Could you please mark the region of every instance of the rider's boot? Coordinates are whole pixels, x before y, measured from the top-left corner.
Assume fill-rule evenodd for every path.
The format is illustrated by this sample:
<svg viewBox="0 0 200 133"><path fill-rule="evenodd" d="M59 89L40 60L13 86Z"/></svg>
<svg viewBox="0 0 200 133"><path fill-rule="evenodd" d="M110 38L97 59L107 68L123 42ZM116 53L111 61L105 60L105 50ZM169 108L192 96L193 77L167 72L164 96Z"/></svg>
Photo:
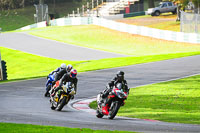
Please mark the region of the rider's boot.
<svg viewBox="0 0 200 133"><path fill-rule="evenodd" d="M54 97L56 93L54 89L52 89L52 91L50 93L52 97Z"/></svg>
<svg viewBox="0 0 200 133"><path fill-rule="evenodd" d="M55 87L57 88L53 88L51 95L53 97L54 97L56 93L59 89L59 87Z"/></svg>

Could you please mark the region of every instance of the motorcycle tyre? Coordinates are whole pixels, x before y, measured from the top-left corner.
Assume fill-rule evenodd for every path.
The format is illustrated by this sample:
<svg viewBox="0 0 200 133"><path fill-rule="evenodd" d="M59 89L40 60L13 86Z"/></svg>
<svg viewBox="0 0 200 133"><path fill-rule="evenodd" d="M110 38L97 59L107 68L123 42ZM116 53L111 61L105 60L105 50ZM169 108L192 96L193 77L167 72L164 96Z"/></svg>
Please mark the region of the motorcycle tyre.
<svg viewBox="0 0 200 133"><path fill-rule="evenodd" d="M65 95L58 105L56 109L57 111L61 111L63 107L64 107L67 102L66 101L67 97Z"/></svg>
<svg viewBox="0 0 200 133"><path fill-rule="evenodd" d="M46 92L44 96L46 97L50 97L49 90L50 92L51 86L52 85L48 85L47 88Z"/></svg>
<svg viewBox="0 0 200 133"><path fill-rule="evenodd" d="M110 108L112 108L109 112L108 118L111 119L113 119L116 115L120 107L120 103L117 101L113 103L115 104L111 106L114 106Z"/></svg>
<svg viewBox="0 0 200 133"><path fill-rule="evenodd" d="M52 105L54 104L51 104L51 109L54 110L57 108Z"/></svg>
<svg viewBox="0 0 200 133"><path fill-rule="evenodd" d="M98 118L102 118L104 115L100 113L99 109L97 109L96 114L97 119Z"/></svg>

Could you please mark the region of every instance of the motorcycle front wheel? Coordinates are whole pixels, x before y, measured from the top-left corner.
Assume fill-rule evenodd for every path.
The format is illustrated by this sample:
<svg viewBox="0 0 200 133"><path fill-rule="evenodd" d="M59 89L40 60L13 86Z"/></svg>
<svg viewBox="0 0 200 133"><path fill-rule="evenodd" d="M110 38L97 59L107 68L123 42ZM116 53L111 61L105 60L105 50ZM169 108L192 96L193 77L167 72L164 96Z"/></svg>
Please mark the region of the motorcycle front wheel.
<svg viewBox="0 0 200 133"><path fill-rule="evenodd" d="M101 113L100 112L98 108L96 112L96 117L98 118L102 118L104 115Z"/></svg>
<svg viewBox="0 0 200 133"><path fill-rule="evenodd" d="M57 108L53 106L53 105L52 103L51 109L54 110Z"/></svg>
<svg viewBox="0 0 200 133"><path fill-rule="evenodd" d="M46 97L50 97L49 90L50 92L51 86L52 85L48 85L47 88L47 89L44 96Z"/></svg>
<svg viewBox="0 0 200 133"><path fill-rule="evenodd" d="M53 100L52 101L52 96L50 100L51 105L51 109L54 110L56 109L56 107Z"/></svg>
<svg viewBox="0 0 200 133"><path fill-rule="evenodd" d="M66 101L67 97L65 96L61 99L60 104L59 102L56 110L61 111L64 106L66 103Z"/></svg>
<svg viewBox="0 0 200 133"><path fill-rule="evenodd" d="M109 110L109 114L108 117L109 119L113 119L116 115L120 107L120 105L119 101L114 101L114 103L113 101Z"/></svg>

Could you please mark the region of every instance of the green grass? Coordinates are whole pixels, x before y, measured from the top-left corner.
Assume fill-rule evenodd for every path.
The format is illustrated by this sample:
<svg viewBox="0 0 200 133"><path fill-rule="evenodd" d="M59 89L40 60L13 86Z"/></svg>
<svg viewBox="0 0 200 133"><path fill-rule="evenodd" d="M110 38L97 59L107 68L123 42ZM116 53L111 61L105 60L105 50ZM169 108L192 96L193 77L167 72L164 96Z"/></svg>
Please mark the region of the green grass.
<svg viewBox="0 0 200 133"><path fill-rule="evenodd" d="M200 124L200 88L199 83L200 79L200 75L196 75L198 76L194 76L187 78L181 79L173 81L166 82L149 85L143 86L144 87L131 88L130 93L126 102L125 106L120 108L120 110L118 113L119 116L125 116L134 118L149 119L164 121L169 122L183 123L196 124ZM89 105L93 108L96 108L96 102L93 102Z"/></svg>
<svg viewBox="0 0 200 133"><path fill-rule="evenodd" d="M32 6L28 6L24 8L19 9L15 9L11 10L0 11L0 28L2 28L2 31L10 31L15 30L28 25L35 23L34 20L34 15L36 12L35 8L32 4ZM71 14L73 10L77 10L78 7L82 7L82 3L86 3L86 1L84 0L80 2L72 1L74 2L56 2L55 9L55 13L54 10L54 5L52 4L48 4L49 15L50 14L55 14L56 12L56 18L58 17L62 17L67 16L70 12Z"/></svg>
<svg viewBox="0 0 200 133"><path fill-rule="evenodd" d="M149 15L140 16L136 17L132 17L124 19L117 20L124 23L135 25L148 27L153 28L154 28L162 30L168 30L178 32L180 32L180 21L176 21L176 19L177 15L174 15L170 13L164 13L166 14L162 14L159 16L153 16L153 17Z"/></svg>
<svg viewBox="0 0 200 133"><path fill-rule="evenodd" d="M46 57L42 57L35 55L27 53L2 47L0 47L2 60L5 60L6 62L8 75L8 79L12 80L13 79L26 79L32 77L41 77L46 75L46 76L52 71L58 67L62 63L70 64L74 65L82 62L80 61L66 61L48 58Z"/></svg>
<svg viewBox="0 0 200 133"><path fill-rule="evenodd" d="M29 25L34 23L34 19L33 15L35 12L33 7L29 7L29 8L20 9L5 11L0 11L0 26L2 29L2 31L10 31L18 29L24 26Z"/></svg>
<svg viewBox="0 0 200 133"><path fill-rule="evenodd" d="M76 61L60 60L34 55L16 50L8 49L9 48L0 47L2 59L6 61L8 75L8 79L12 81L18 79L27 79L46 76L52 71L58 67L59 67L61 63L71 64L79 71L77 72L82 72L96 70L108 68L118 67L131 65L150 62L163 60L194 55L196 55L200 54L200 52L192 52L184 53L170 54L156 55L148 56L132 57L128 57L112 58L96 60L80 61Z"/></svg>
<svg viewBox="0 0 200 133"><path fill-rule="evenodd" d="M30 34L59 41L71 44L102 50L112 52L130 55L135 56L155 55L166 54L178 53L193 52L200 51L200 45L191 44L187 43L182 43L162 40L141 36L129 34L127 33L119 32L98 26L90 25L84 25L80 26L65 26L59 27L59 26L43 28L38 29L30 31Z"/></svg>
<svg viewBox="0 0 200 133"><path fill-rule="evenodd" d="M64 127L48 126L33 125L29 124L22 124L6 123L0 123L0 133L23 133L21 132L28 133L59 133L72 133L70 132L79 133L130 133L127 131L116 131L100 130L94 130L86 128L70 128Z"/></svg>
<svg viewBox="0 0 200 133"><path fill-rule="evenodd" d="M168 30L178 32L180 32L180 22L170 21L166 21L168 22L162 22L158 24L152 24L147 27L154 28L164 30Z"/></svg>

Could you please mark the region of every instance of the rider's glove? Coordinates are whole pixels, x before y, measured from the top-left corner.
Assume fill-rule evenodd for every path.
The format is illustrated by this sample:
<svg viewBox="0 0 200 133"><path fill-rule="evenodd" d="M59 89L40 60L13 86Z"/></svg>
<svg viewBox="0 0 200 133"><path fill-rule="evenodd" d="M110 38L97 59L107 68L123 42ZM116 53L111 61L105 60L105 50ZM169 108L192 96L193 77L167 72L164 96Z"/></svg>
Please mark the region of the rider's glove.
<svg viewBox="0 0 200 133"><path fill-rule="evenodd" d="M52 81L52 84L55 84L56 82L57 81Z"/></svg>

